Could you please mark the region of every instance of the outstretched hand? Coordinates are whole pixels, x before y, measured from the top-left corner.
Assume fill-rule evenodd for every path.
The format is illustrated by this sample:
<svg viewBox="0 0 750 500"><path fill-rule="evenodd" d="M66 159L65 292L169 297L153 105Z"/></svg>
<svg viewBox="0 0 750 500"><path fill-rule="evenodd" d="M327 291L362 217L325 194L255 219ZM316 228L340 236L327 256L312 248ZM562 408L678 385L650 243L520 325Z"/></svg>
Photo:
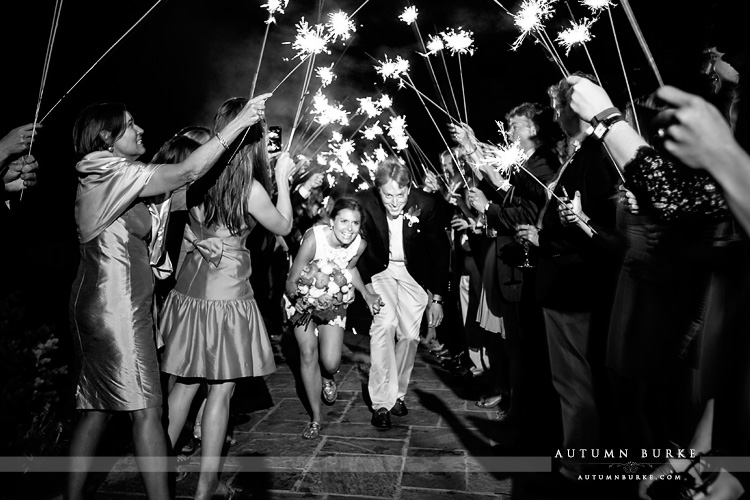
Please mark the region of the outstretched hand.
<svg viewBox="0 0 750 500"><path fill-rule="evenodd" d="M30 123L13 129L6 134L0 141L0 160L4 160L7 157L27 151L31 143L32 135L36 136L43 125L38 123L34 132L34 124Z"/></svg>
<svg viewBox="0 0 750 500"><path fill-rule="evenodd" d="M727 122L717 108L700 97L670 86L664 86L657 90L656 96L675 107L661 112L658 117L659 122L669 124L658 134L663 136L665 149L685 164L694 168L710 168L727 155L727 149L731 149L735 142L733 134Z"/></svg>

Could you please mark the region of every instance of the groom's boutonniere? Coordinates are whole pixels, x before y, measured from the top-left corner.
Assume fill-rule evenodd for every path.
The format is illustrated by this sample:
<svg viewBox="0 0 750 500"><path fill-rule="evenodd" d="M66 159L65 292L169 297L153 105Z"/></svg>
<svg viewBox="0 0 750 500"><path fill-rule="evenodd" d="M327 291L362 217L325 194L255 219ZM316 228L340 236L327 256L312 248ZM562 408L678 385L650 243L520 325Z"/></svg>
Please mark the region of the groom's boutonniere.
<svg viewBox="0 0 750 500"><path fill-rule="evenodd" d="M408 223L408 226L411 227L415 224L419 224L419 215L421 215L421 208L418 206L411 206L407 212L404 216Z"/></svg>

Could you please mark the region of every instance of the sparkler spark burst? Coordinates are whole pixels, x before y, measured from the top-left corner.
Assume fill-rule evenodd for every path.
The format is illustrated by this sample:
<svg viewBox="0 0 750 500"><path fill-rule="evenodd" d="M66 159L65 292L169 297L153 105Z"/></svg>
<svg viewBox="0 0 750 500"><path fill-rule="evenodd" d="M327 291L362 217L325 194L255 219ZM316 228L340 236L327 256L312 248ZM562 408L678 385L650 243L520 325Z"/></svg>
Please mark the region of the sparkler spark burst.
<svg viewBox="0 0 750 500"><path fill-rule="evenodd" d="M330 35L334 41L339 38L343 41L349 39L351 35L351 33L356 31L356 25L345 12L340 11L338 12L329 14L329 22L325 25L328 27Z"/></svg>
<svg viewBox="0 0 750 500"><path fill-rule="evenodd" d="M391 60L387 55L384 61L378 61L379 65L375 66L377 73L381 75L384 81L390 78L400 78L401 75L407 73L409 69L409 62L398 55L395 60Z"/></svg>
<svg viewBox="0 0 750 500"><path fill-rule="evenodd" d="M593 23L593 20L589 21L586 17L579 23L573 22L571 27L559 33L557 39L558 44L566 48L566 56L568 55L573 46L588 42L593 38L590 32L590 28Z"/></svg>
<svg viewBox="0 0 750 500"><path fill-rule="evenodd" d="M382 112L377 103L370 97L364 98L356 98L359 103L358 113L365 115L369 118L372 118L379 115Z"/></svg>
<svg viewBox="0 0 750 500"><path fill-rule="evenodd" d="M341 104L330 104L327 98L319 91L313 98L313 109L311 113L315 116L315 121L322 125L327 125L333 123L337 123L343 126L349 125L349 120L348 118L349 112L345 110Z"/></svg>
<svg viewBox="0 0 750 500"><path fill-rule="evenodd" d="M597 14L603 10L607 9L614 5L610 0L580 0L581 4L589 8L593 12L591 13Z"/></svg>
<svg viewBox="0 0 750 500"><path fill-rule="evenodd" d="M387 94L383 94L379 100L378 103L381 109L387 109L391 107L393 103L392 99Z"/></svg>
<svg viewBox="0 0 750 500"><path fill-rule="evenodd" d="M270 24L276 22L274 14L284 14L284 10L288 5L289 0L268 0L268 2L261 5L262 8L266 8L269 13L269 17L266 21L266 24Z"/></svg>
<svg viewBox="0 0 750 500"><path fill-rule="evenodd" d="M378 161L379 162L384 160L388 157L388 153L385 150L382 145L379 145L379 147L375 149L373 153L374 153L375 157Z"/></svg>
<svg viewBox="0 0 750 500"><path fill-rule="evenodd" d="M328 67L320 67L316 68L316 73L317 77L321 80L321 86L325 87L331 84L336 77L333 71L334 62Z"/></svg>
<svg viewBox="0 0 750 500"><path fill-rule="evenodd" d="M298 57L301 58L315 54L318 54L323 52L329 54L330 52L327 47L328 39L324 32L325 25L317 24L313 27L310 27L303 17L300 22L296 25L297 33L295 40L292 44L293 49L298 52L293 59Z"/></svg>
<svg viewBox="0 0 750 500"><path fill-rule="evenodd" d="M487 147L483 148L483 157L482 162L487 164L493 166L496 171L505 177L508 178L513 170L518 170L519 166L525 162L528 158L525 152L520 145L520 141L516 141L505 145Z"/></svg>
<svg viewBox="0 0 750 500"><path fill-rule="evenodd" d="M472 56L476 49L473 45L473 33L470 31L466 31L459 27L458 30L450 29L443 32L440 35L444 42L445 46L450 50L452 55L460 54L462 55L468 53Z"/></svg>
<svg viewBox="0 0 750 500"><path fill-rule="evenodd" d="M406 126L405 116L392 116L387 126L388 130L387 134L395 143L395 149L399 151L408 148L408 136L406 132Z"/></svg>
<svg viewBox="0 0 750 500"><path fill-rule="evenodd" d="M374 140L378 135L382 135L384 131L377 121L375 124L365 128L361 133L366 139L370 140Z"/></svg>
<svg viewBox="0 0 750 500"><path fill-rule="evenodd" d="M418 16L418 11L415 6L411 6L406 8L402 14L399 17L400 20L407 24L411 24L415 22Z"/></svg>
<svg viewBox="0 0 750 500"><path fill-rule="evenodd" d="M521 34L517 40L512 44L512 50L517 50L520 46L527 35L533 31L539 30L543 29L543 21L553 15L552 3L556 0L524 0L519 11L513 15L515 25L521 30Z"/></svg>
<svg viewBox="0 0 750 500"><path fill-rule="evenodd" d="M379 162L377 154L378 149L374 151L374 157L372 157L366 153L361 157L361 163L367 170L372 181L374 181L375 177L375 173L378 167ZM379 149L385 153L382 149L382 145Z"/></svg>
<svg viewBox="0 0 750 500"><path fill-rule="evenodd" d="M439 52L445 48L445 45L442 38L439 36L434 35L430 35L430 39L426 45L427 51L428 49L427 55L433 55Z"/></svg>

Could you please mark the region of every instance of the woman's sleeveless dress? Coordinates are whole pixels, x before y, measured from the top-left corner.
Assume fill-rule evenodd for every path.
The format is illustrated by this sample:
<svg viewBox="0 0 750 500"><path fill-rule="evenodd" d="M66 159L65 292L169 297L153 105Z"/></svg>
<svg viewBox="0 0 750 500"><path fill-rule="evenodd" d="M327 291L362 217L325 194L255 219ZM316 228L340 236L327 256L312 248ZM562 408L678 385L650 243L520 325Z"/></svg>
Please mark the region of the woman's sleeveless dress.
<svg viewBox="0 0 750 500"><path fill-rule="evenodd" d="M346 247L335 248L328 244L326 233L328 229L326 225L316 225L311 228L315 237L316 249L313 261L323 260L327 260L334 263L341 269L346 269L354 256L356 255L361 243L361 238L358 234L350 245ZM313 312L313 317L318 325L324 325L345 327L346 313L346 306L338 306L336 318L327 320L317 317Z"/></svg>
<svg viewBox="0 0 750 500"><path fill-rule="evenodd" d="M204 378L210 380L225 380L266 375L276 371L271 343L253 294L249 279L252 271L250 251L245 246L246 239L252 228L244 228L239 235L232 235L226 227L204 227L202 208L193 208L190 212L190 225L185 230L184 250L186 254L174 288L166 298L160 320L160 328L166 345L162 361L162 371L186 378Z"/></svg>

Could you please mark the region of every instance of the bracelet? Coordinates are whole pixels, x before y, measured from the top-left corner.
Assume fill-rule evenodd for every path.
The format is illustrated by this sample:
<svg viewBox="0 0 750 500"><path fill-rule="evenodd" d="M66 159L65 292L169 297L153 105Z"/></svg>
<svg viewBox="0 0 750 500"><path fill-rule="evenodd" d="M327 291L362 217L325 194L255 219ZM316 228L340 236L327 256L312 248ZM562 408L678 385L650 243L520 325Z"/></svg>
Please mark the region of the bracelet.
<svg viewBox="0 0 750 500"><path fill-rule="evenodd" d="M489 200L484 207L483 212L485 214L486 214L489 208L492 203Z"/></svg>
<svg viewBox="0 0 750 500"><path fill-rule="evenodd" d="M443 305L443 300L437 299L432 299L432 303L436 304Z"/></svg>
<svg viewBox="0 0 750 500"><path fill-rule="evenodd" d="M602 122L608 119L613 117L615 115L622 115L619 109L615 107L611 107L602 111L594 116L591 121L591 125L595 128Z"/></svg>
<svg viewBox="0 0 750 500"><path fill-rule="evenodd" d="M621 114L617 113L606 118L597 124L593 129L591 133L595 138L599 140L603 140L610 130L612 126L616 123L625 120Z"/></svg>
<svg viewBox="0 0 750 500"><path fill-rule="evenodd" d="M225 150L229 150L229 146L227 142L223 136L217 131L215 134L216 137Z"/></svg>

